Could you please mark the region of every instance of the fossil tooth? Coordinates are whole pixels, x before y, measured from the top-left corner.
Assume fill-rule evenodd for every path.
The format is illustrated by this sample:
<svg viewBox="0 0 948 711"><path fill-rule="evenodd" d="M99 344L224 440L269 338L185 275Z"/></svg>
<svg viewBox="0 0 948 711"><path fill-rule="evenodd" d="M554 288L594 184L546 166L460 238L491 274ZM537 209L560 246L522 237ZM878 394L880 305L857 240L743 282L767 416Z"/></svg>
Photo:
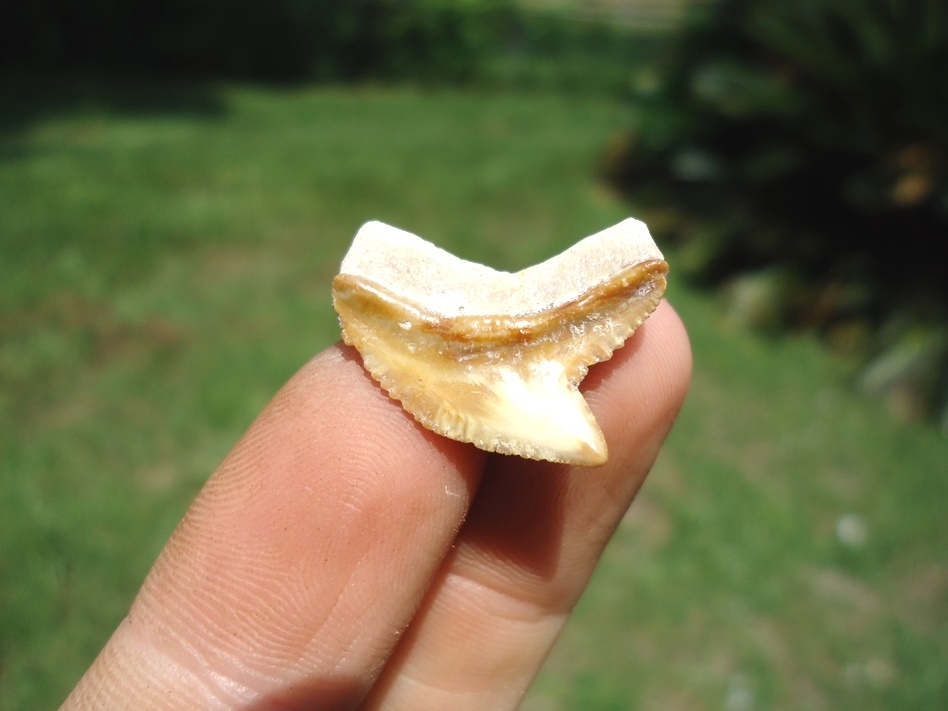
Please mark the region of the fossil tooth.
<svg viewBox="0 0 948 711"><path fill-rule="evenodd" d="M367 222L358 232L333 282L333 298L345 342L358 348L366 368L382 387L427 429L489 451L571 464L598 465L607 461L607 447L602 432L578 388L590 365L608 359L652 312L663 297L667 265L643 223L630 219L589 237L548 261L512 274L460 259L412 234L379 222Z"/></svg>

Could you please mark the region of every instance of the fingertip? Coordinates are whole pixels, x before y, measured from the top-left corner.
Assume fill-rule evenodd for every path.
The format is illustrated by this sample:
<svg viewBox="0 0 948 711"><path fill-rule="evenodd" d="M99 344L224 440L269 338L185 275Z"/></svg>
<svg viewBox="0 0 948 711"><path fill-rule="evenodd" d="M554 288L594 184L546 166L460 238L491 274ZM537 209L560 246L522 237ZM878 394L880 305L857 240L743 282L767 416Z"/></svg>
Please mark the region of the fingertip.
<svg viewBox="0 0 948 711"><path fill-rule="evenodd" d="M669 384L675 386L680 392L682 400L690 384L693 367L693 355L690 341L685 324L671 304L666 299L659 306L653 316L655 320L653 324L654 330L658 332L656 340L660 342L660 347L665 357L661 359L665 364L665 368Z"/></svg>
<svg viewBox="0 0 948 711"><path fill-rule="evenodd" d="M690 384L692 369L692 354L689 339L684 324L672 306L664 300L649 318L623 347L615 352L612 359L593 367L583 385L584 394L606 434L612 452L615 435L610 436L610 430L615 430L618 422L620 435L630 435L651 420L667 422L666 429L670 426L683 403Z"/></svg>
<svg viewBox="0 0 948 711"><path fill-rule="evenodd" d="M653 381L658 400L664 407L667 422L666 431L670 428L685 400L691 381L693 366L693 356L690 341L685 325L673 307L667 301L663 301L646 324L643 337L647 342L646 351L648 375Z"/></svg>

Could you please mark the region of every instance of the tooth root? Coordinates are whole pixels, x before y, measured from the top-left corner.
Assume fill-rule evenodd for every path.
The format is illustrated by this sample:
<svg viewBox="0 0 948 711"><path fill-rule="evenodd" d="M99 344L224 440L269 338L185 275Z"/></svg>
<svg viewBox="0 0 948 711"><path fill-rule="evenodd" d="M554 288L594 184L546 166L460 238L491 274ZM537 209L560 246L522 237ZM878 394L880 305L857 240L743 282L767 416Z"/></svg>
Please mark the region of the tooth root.
<svg viewBox="0 0 948 711"><path fill-rule="evenodd" d="M361 228L333 284L333 297L345 342L359 349L366 368L383 388L424 426L440 434L494 452L587 466L605 463L608 455L605 438L577 387L591 364L608 359L658 305L664 293L666 266L643 224L630 219L574 246L562 255L513 275L458 259L411 234L375 222Z"/></svg>

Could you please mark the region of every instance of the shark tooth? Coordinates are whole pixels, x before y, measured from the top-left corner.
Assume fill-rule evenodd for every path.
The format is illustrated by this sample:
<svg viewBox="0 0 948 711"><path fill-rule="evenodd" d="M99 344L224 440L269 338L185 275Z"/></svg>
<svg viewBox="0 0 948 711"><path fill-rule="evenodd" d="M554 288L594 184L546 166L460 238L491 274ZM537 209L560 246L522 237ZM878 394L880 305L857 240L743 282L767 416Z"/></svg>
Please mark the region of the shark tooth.
<svg viewBox="0 0 948 711"><path fill-rule="evenodd" d="M368 222L360 228L333 282L333 298L345 343L359 350L365 367L380 386L423 426L439 434L493 452L577 465L600 465L608 459L607 445L601 430L578 388L590 365L608 359L655 309L664 294L667 265L643 223L631 218L575 244L559 256L512 274L461 259L410 233L379 222Z"/></svg>

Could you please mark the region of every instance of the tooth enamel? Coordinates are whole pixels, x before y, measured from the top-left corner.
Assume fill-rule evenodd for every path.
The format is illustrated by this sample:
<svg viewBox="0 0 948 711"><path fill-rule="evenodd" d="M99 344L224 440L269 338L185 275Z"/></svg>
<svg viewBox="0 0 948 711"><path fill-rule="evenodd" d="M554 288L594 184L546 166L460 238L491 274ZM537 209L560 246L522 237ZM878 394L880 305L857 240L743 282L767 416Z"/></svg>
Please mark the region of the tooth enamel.
<svg viewBox="0 0 948 711"><path fill-rule="evenodd" d="M429 430L489 451L571 464L594 465L605 463L608 455L603 434L577 387L592 364L608 359L659 304L664 292L667 266L643 223L630 219L583 240L553 259L512 274L460 259L411 234L376 221L361 227L333 282L333 298L345 342L358 348L366 368L388 393Z"/></svg>

